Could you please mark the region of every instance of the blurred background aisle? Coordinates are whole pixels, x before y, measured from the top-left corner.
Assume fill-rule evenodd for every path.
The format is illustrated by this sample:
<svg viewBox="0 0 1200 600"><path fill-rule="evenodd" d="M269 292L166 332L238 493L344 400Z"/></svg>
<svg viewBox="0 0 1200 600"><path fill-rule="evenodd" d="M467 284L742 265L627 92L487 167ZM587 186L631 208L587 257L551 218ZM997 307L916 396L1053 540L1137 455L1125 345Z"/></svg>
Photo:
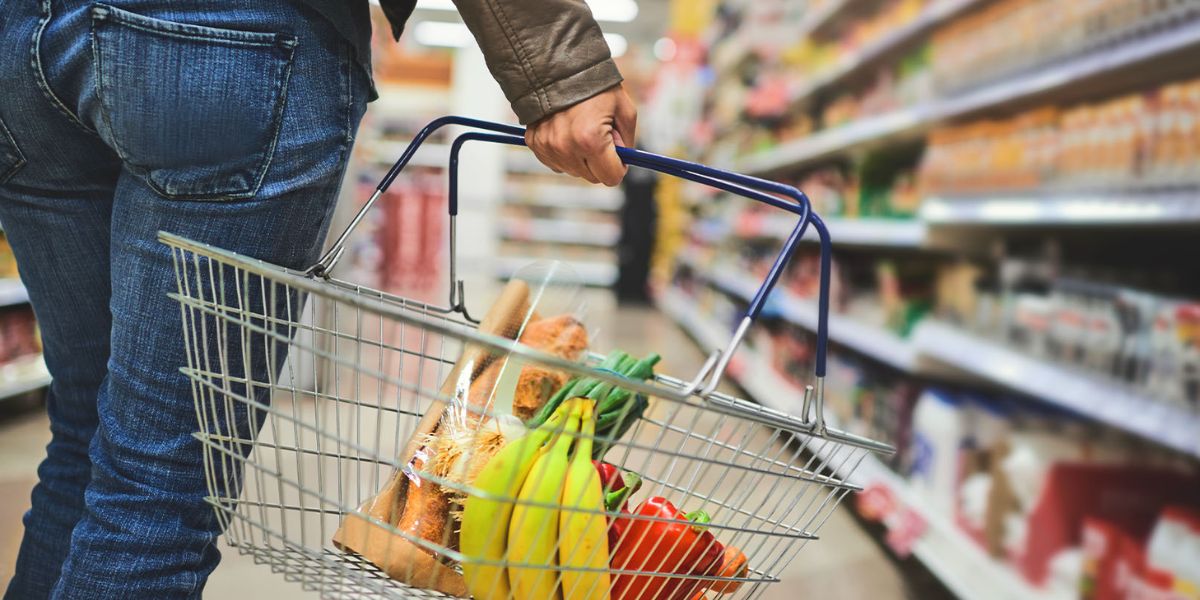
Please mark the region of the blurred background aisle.
<svg viewBox="0 0 1200 600"><path fill-rule="evenodd" d="M639 146L794 185L805 192L830 229L834 251L827 418L839 428L896 445L896 455L867 459L850 479L865 490L848 500L764 598L1197 600L1200 596L1200 272L1195 251L1200 215L1200 0L591 0L590 4L640 106ZM795 222L776 211L700 186L632 170L623 188L607 189L553 175L523 149L477 146L464 149L459 261L472 313L483 314L496 284L535 260L558 260L594 295L596 350L661 351L669 373L692 373L734 328ZM515 120L448 0L423 0L399 45L378 34L374 56L382 96L367 112L339 208L339 223L347 222L418 129L435 116L450 113L503 121ZM450 136L440 134L422 149L353 238L338 278L441 302L448 281L444 170ZM6 244L0 244L0 581L6 580L47 428L40 398L50 379L40 361L36 326ZM731 364L727 384L732 393L796 415L814 367L818 245L806 242L791 260L772 299ZM268 594L280 580L228 552L209 589L213 597L252 598Z"/></svg>

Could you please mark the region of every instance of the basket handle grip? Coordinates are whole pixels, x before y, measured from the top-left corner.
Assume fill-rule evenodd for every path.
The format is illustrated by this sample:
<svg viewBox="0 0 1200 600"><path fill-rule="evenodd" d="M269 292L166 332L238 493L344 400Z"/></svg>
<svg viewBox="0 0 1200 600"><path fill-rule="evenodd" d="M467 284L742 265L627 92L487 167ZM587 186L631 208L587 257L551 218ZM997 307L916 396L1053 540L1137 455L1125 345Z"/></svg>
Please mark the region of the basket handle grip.
<svg viewBox="0 0 1200 600"><path fill-rule="evenodd" d="M804 193L794 187L763 179L718 169L702 164L625 147L616 147L617 154L624 163L692 181L761 202L797 215L799 219L773 264L764 282L758 289L726 348L712 354L687 390L706 396L715 390L734 353L750 326L758 316L810 223L817 231L820 243L820 263L816 360L815 373L817 380L817 426L823 428L822 405L828 334L828 301L831 267L831 241L826 226L817 214L811 211L810 201ZM464 313L462 281L456 281L456 233L454 220L458 212L458 165L460 148L468 141L480 141L525 147L524 128L459 116L446 116L433 120L417 134L377 187L375 192L323 257L307 271L310 275L326 276L342 255L348 237L374 203L387 189L415 154L419 146L436 130L447 125L459 125L489 132L469 131L456 137L450 148L448 200L450 217L451 287L451 308ZM809 413L810 393L806 391L804 415Z"/></svg>

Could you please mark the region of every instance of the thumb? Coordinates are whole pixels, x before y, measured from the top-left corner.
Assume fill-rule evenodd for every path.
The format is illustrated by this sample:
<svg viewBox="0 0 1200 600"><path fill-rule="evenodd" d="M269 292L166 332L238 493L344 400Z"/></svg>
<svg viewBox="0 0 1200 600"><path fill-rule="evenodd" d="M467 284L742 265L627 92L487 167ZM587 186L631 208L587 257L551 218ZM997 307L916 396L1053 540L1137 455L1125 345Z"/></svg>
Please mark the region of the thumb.
<svg viewBox="0 0 1200 600"><path fill-rule="evenodd" d="M617 101L614 111L614 125L615 133L614 138L617 144L628 147L636 146L637 122L637 109L623 89L618 89Z"/></svg>
<svg viewBox="0 0 1200 600"><path fill-rule="evenodd" d="M621 138L619 132L614 131L611 138L599 152L584 158L592 174L602 183L610 187L618 185L623 178L627 169L616 153L616 145Z"/></svg>

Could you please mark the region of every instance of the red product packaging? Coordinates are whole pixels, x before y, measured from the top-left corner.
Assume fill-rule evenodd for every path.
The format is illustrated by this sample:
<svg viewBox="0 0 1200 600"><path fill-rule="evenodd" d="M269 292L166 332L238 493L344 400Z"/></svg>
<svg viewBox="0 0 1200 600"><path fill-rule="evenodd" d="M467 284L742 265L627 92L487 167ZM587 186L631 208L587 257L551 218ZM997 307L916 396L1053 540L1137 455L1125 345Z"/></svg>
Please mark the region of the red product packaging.
<svg viewBox="0 0 1200 600"><path fill-rule="evenodd" d="M1107 520L1087 516L1083 521L1082 537L1083 569L1080 591L1080 600L1125 600L1131 582L1138 576L1143 558L1144 537L1140 537Z"/></svg>
<svg viewBox="0 0 1200 600"><path fill-rule="evenodd" d="M1174 579L1170 573L1150 568L1146 568L1138 579L1134 581L1127 600L1188 600L1181 595L1173 591Z"/></svg>
<svg viewBox="0 0 1200 600"><path fill-rule="evenodd" d="M1117 556L1112 566L1113 572L1113 585L1117 598L1126 600L1134 593L1134 589L1140 581L1145 569L1145 551L1144 544L1139 540L1130 538L1121 541L1118 549Z"/></svg>
<svg viewBox="0 0 1200 600"><path fill-rule="evenodd" d="M1138 538L1147 536L1162 507L1171 504L1200 505L1200 477L1173 469L1151 469L1139 466L1120 466L1089 464L1057 464L1050 469L1042 494L1029 517L1027 546L1013 558L1020 570L1034 585L1043 585L1048 575L1050 559L1061 550L1081 543L1084 519L1090 517L1107 521Z"/></svg>

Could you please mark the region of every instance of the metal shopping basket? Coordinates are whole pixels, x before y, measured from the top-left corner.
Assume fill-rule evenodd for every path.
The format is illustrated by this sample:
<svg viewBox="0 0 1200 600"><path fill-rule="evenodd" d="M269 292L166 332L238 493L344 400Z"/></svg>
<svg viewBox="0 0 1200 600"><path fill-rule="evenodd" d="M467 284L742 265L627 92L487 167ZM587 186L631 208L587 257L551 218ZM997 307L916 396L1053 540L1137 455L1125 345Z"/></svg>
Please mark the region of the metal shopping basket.
<svg viewBox="0 0 1200 600"><path fill-rule="evenodd" d="M704 510L712 517L707 529L726 546L734 545L746 553L748 569L731 574L677 573L675 564L615 571L610 577L658 575L665 580L688 580L690 597L740 583L730 597L757 598L816 533L842 498L856 488L846 480L867 453L892 451L888 445L827 427L822 413L830 262L830 237L804 195L792 187L630 149L617 149L623 162L725 190L796 214L798 223L726 347L712 352L697 374L687 380L659 374L642 383L596 368L597 356L572 363L499 336L480 333L463 303L464 289L455 272L458 154L468 140L523 146L522 128L448 116L430 123L414 139L343 234L317 264L304 271L290 270L163 232L159 237L173 252L189 364L181 368L192 384L211 503L232 547L325 598L441 596L438 592L391 578L371 560L331 541L340 524L354 517L418 548L455 577L464 561L484 560L462 554L453 540L425 540L393 527L388 519L362 508L395 474L409 468L410 438L448 398L441 390L444 381L464 348L481 348L495 356L602 381L648 397L650 407L623 438L612 441L605 460L641 474L645 484L639 496L662 495L686 511ZM450 289L447 307L415 301L330 278L351 232L431 133L448 124L472 129L453 140L449 165ZM715 391L727 366L809 224L820 236L822 265L815 381L796 402L796 414L788 414ZM506 558L489 565L570 571L573 567L519 564ZM471 485L458 486L462 495L485 495Z"/></svg>

